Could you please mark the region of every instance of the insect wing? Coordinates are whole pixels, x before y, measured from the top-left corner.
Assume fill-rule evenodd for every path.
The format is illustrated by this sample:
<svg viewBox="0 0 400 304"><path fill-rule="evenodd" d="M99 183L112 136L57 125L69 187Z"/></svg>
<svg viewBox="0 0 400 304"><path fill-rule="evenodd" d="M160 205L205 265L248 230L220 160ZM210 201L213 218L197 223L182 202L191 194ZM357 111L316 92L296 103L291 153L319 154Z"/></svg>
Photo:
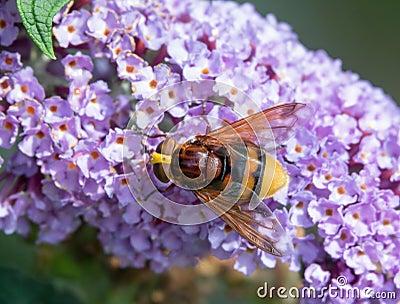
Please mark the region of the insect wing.
<svg viewBox="0 0 400 304"><path fill-rule="evenodd" d="M244 142L251 142L258 145L268 151L273 149L288 140L291 135L293 127L300 118L304 118L306 114L303 109L305 109L305 104L297 103L291 103L289 104L284 104L262 111L239 120L231 124L222 127L207 134L210 137L212 137L225 143L236 142L239 136Z"/></svg>
<svg viewBox="0 0 400 304"><path fill-rule="evenodd" d="M290 239L276 217L266 205L261 201L256 209L250 209L249 202L242 202L234 204L226 201L222 194L218 196L218 192L208 191L204 189L199 191L194 191L195 195L212 210L222 218L228 225L239 233L243 237L255 246L266 252L276 256L285 256L289 255L294 251ZM228 201L231 201L230 197Z"/></svg>

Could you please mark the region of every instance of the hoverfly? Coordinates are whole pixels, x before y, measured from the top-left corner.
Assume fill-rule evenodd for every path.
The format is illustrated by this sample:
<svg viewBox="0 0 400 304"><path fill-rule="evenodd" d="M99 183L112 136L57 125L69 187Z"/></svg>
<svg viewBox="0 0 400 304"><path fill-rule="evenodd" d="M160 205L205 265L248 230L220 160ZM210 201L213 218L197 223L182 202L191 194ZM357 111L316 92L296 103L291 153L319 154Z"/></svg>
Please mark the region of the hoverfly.
<svg viewBox="0 0 400 304"><path fill-rule="evenodd" d="M156 178L164 183L171 182L175 185L191 189L198 199L216 213L233 229L255 246L268 253L278 256L284 256L290 254L292 250L292 245L278 220L268 207L261 201L266 198L272 197L281 189L287 187L290 178L281 163L268 153L268 146L282 143L287 139L298 118L300 111L306 105L299 103L281 105L256 113L203 135L197 135L180 145L171 137L160 142L156 149L151 155L150 161Z"/></svg>

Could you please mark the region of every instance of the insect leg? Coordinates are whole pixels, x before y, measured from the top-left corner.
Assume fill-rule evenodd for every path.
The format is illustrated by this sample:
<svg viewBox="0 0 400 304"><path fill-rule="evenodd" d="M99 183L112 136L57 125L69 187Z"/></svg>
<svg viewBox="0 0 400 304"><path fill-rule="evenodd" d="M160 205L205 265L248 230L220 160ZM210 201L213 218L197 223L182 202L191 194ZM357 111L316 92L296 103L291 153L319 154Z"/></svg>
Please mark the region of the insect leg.
<svg viewBox="0 0 400 304"><path fill-rule="evenodd" d="M145 134L141 132L138 132L138 134L140 134L142 136L149 138L156 138L163 137L167 137L167 135L165 134L157 134L151 135Z"/></svg>
<svg viewBox="0 0 400 304"><path fill-rule="evenodd" d="M203 113L201 114L205 116L207 113L206 114L207 110L207 101L203 101L202 103L202 107Z"/></svg>
<svg viewBox="0 0 400 304"><path fill-rule="evenodd" d="M206 134L210 133L211 129L209 122L207 120Z"/></svg>
<svg viewBox="0 0 400 304"><path fill-rule="evenodd" d="M176 187L176 185L172 183L168 186L166 187L168 188L162 189L157 189L162 193L166 193L170 191L174 188Z"/></svg>
<svg viewBox="0 0 400 304"><path fill-rule="evenodd" d="M211 126L209 121L207 117L207 102L205 99L202 103L202 116L203 116L205 120L207 125L206 130L206 134L210 133L211 129Z"/></svg>

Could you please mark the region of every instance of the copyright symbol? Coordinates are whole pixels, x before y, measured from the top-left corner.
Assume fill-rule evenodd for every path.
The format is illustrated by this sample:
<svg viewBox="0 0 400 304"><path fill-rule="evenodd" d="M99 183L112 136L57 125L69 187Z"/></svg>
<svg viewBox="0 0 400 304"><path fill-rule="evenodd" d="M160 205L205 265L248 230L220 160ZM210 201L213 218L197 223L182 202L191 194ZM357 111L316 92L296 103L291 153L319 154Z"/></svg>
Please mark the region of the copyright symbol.
<svg viewBox="0 0 400 304"><path fill-rule="evenodd" d="M336 279L339 286L345 286L347 283L348 282L346 277L342 275L340 277L339 275Z"/></svg>

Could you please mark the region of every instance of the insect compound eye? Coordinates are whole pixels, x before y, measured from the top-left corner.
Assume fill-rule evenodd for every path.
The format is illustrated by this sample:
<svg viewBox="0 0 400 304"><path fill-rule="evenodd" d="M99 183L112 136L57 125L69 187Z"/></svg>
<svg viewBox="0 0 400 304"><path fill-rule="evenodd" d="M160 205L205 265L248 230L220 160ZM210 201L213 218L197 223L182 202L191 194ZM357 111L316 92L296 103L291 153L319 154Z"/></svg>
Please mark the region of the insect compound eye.
<svg viewBox="0 0 400 304"><path fill-rule="evenodd" d="M165 141L161 141L163 142L160 142L156 148L156 152L158 153L162 153L163 148Z"/></svg>
<svg viewBox="0 0 400 304"><path fill-rule="evenodd" d="M163 154L166 146L168 146L164 143L167 141L163 140L165 141L160 142L156 148L156 150L152 157L154 162L153 165L153 170L154 174L158 180L164 183L168 183L170 180L165 171L165 166L164 162L165 162L164 158L168 159L167 158L168 156Z"/></svg>
<svg viewBox="0 0 400 304"><path fill-rule="evenodd" d="M159 163L160 164L154 164L153 166L153 170L154 174L158 180L164 183L168 183L170 180L166 174L164 170L164 169L163 165Z"/></svg>

